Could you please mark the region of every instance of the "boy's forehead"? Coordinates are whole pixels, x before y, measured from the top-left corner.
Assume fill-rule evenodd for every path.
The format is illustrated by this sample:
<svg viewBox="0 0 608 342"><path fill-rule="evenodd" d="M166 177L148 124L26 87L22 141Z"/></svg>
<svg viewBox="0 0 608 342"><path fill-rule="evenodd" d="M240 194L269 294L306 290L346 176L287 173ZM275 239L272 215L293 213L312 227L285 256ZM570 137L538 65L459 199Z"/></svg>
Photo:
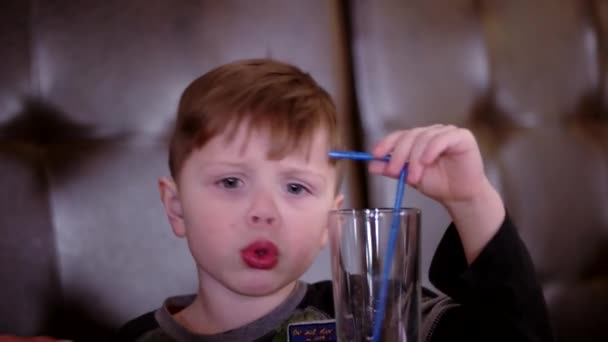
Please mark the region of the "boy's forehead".
<svg viewBox="0 0 608 342"><path fill-rule="evenodd" d="M245 123L239 123L233 130L227 129L214 139L225 148L238 153L241 157L251 152L264 153L270 159L293 159L304 160L307 162L329 161L328 153L330 148L329 137L327 131L323 129L315 129L310 136L304 136L297 141L290 140L296 138L278 134L267 127L254 127ZM280 155L274 157L272 151L281 151Z"/></svg>

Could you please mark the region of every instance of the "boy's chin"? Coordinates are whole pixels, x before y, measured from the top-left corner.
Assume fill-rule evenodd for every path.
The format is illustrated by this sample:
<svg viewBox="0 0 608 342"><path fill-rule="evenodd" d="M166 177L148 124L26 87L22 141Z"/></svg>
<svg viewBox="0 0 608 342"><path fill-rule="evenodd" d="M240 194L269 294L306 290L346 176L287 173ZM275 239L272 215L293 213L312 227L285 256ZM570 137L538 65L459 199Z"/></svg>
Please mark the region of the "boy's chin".
<svg viewBox="0 0 608 342"><path fill-rule="evenodd" d="M238 283L233 290L244 296L259 297L269 296L283 292L289 293L297 280L293 280L289 281L273 279L267 276L265 280L261 276L260 279L251 279Z"/></svg>

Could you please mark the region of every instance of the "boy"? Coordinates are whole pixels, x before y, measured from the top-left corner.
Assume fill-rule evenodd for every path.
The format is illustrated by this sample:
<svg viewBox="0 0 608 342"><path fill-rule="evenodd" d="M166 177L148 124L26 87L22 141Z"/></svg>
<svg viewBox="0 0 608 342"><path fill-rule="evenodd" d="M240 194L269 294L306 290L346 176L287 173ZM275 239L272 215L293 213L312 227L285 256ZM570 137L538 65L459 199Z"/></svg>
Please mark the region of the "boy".
<svg viewBox="0 0 608 342"><path fill-rule="evenodd" d="M336 109L328 94L307 74L292 66L271 59L238 61L218 67L191 83L180 98L175 130L171 139L169 163L172 177L159 179L161 199L175 236L186 238L197 267L199 284L196 295L169 298L161 308L129 322L119 333L120 341L285 341L285 324L298 321L328 319L334 315L331 283L304 284L298 280L311 264L326 241L328 212L341 206L343 196L337 193L339 178L335 161L328 159L328 150L340 148ZM434 284L451 298L434 295L425 289L421 337L426 341L550 341L551 337L544 301L529 257L505 211L501 198L485 177L478 145L469 131L451 126L436 125L396 132L383 139L372 152L378 157L393 153L389 163L376 162L368 165L371 173L397 177L405 162L409 163L408 184L441 203L447 208L453 220L436 252L429 276Z"/></svg>

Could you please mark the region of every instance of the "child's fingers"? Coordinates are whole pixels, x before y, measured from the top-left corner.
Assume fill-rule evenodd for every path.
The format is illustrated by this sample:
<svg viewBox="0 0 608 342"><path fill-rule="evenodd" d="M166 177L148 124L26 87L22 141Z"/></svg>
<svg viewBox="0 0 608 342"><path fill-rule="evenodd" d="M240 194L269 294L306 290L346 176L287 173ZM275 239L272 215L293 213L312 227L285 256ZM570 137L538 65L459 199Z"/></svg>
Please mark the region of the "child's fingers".
<svg viewBox="0 0 608 342"><path fill-rule="evenodd" d="M390 153L393 149L396 143L404 131L396 131L391 133L384 138L379 142L376 145L372 150L372 154L374 157L381 158L385 156Z"/></svg>
<svg viewBox="0 0 608 342"><path fill-rule="evenodd" d="M394 177L398 177L406 162L411 162L411 149L418 144L419 138L445 126L440 124L437 124L429 126L417 128L401 132L403 133L396 142L391 157L387 171L387 175Z"/></svg>
<svg viewBox="0 0 608 342"><path fill-rule="evenodd" d="M389 164L383 161L373 161L369 163L368 167L368 171L373 174L380 174L378 175L384 174L388 165Z"/></svg>
<svg viewBox="0 0 608 342"><path fill-rule="evenodd" d="M421 177L425 164L421 159L422 156L430 142L437 136L442 134L447 131L451 130L452 126L437 125L439 126L434 126L426 130L418 135L411 149L408 164L409 162L408 171L408 182L414 184L418 183Z"/></svg>
<svg viewBox="0 0 608 342"><path fill-rule="evenodd" d="M402 169L405 164L409 159L412 146L417 136L425 130L422 128L415 128L411 130L403 131L396 142L393 150L391 154L391 158L388 164L385 174L392 177L398 177Z"/></svg>
<svg viewBox="0 0 608 342"><path fill-rule="evenodd" d="M408 130L397 131L388 135L377 144L372 151L373 155L378 158L383 157L390 153L392 157L388 163L380 162L371 162L368 167L370 172L376 174L381 174L392 177L398 177L402 169L406 162L410 162L411 155L410 155L412 147L417 143L418 136L422 134L426 136L446 126L439 124L429 126L415 128ZM423 139L425 142L428 138ZM410 166L410 174L411 172L411 164Z"/></svg>
<svg viewBox="0 0 608 342"><path fill-rule="evenodd" d="M450 150L465 138L462 134L468 131L455 127L451 127L437 135L428 143L426 148L421 157L421 162L426 165L434 163L439 156L445 152Z"/></svg>

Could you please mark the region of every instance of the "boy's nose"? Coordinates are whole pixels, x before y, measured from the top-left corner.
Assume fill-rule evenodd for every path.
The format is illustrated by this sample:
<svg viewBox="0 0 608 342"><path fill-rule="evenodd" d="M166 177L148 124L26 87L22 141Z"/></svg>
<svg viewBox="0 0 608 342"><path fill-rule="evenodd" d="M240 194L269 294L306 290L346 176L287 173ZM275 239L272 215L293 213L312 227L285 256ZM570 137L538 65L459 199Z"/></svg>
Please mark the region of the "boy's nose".
<svg viewBox="0 0 608 342"><path fill-rule="evenodd" d="M276 222L276 218L270 215L250 215L250 223L254 224L255 225L263 224L268 225L272 225Z"/></svg>
<svg viewBox="0 0 608 342"><path fill-rule="evenodd" d="M253 227L262 227L277 226L279 219L278 210L275 203L273 198L268 194L258 194L253 200L247 214L247 219L249 224Z"/></svg>

